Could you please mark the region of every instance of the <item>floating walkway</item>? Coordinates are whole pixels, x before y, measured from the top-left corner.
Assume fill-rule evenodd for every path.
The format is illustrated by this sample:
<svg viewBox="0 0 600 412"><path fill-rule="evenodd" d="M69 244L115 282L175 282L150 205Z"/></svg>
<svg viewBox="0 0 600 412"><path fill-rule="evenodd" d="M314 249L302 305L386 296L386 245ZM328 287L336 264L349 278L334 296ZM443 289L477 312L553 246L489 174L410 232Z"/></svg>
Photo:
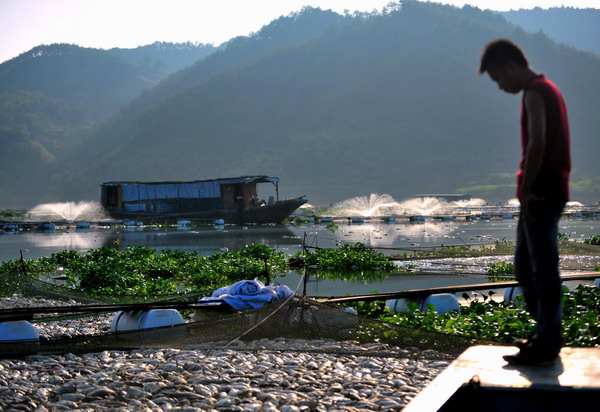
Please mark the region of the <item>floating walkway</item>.
<svg viewBox="0 0 600 412"><path fill-rule="evenodd" d="M519 214L519 207L515 208L490 208L474 210L469 213L455 213L424 215L415 214L411 215L407 214L382 216L314 216L309 217L295 213L292 217L308 218L316 223L335 223L346 222L350 224L379 222L394 223L419 223L436 221L447 222L455 221L498 220L509 220L518 218ZM565 218L583 219L600 217L600 207L594 206L590 207L582 207L575 210L568 210L564 211L562 216Z"/></svg>
<svg viewBox="0 0 600 412"><path fill-rule="evenodd" d="M420 223L436 221L442 222L488 220L508 220L518 218L520 208L479 208L468 213L454 213L427 215L416 214L412 215L404 214L400 215L374 216L308 216L297 213L291 215L290 220L301 218L318 224L337 223L344 222L350 224L356 224L380 222L392 223ZM68 226L78 229L88 229L93 226L142 226L146 223L141 221L107 220L68 221L64 220L32 221L25 221L17 220L0 222L0 230L5 232L36 229L45 230ZM580 219L595 218L600 218L600 206L585 206L571 210L567 210L563 213L563 217ZM177 222L179 226L191 225L194 221L189 220L182 220ZM196 221L206 222L214 219L200 219Z"/></svg>

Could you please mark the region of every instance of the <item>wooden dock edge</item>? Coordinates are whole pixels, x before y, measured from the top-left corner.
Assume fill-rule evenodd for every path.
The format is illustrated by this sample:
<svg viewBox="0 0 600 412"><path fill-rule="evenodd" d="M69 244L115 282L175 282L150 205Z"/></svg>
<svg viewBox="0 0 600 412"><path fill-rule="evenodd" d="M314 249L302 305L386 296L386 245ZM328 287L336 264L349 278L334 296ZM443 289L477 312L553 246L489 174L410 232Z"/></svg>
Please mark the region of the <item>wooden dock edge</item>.
<svg viewBox="0 0 600 412"><path fill-rule="evenodd" d="M472 346L465 351L440 374L402 410L406 412L421 412L451 410L449 400L462 391L468 394L461 399L469 399L469 402L460 402L460 410L512 411L525 410L589 410L580 408L586 405L593 410L597 410L597 402L589 404L590 399L600 400L600 348L563 348L560 355L560 361L550 366L517 366L509 365L502 356L515 353L519 350L513 346ZM473 396L475 386L480 392L479 396ZM482 399L487 405L480 404L477 399Z"/></svg>

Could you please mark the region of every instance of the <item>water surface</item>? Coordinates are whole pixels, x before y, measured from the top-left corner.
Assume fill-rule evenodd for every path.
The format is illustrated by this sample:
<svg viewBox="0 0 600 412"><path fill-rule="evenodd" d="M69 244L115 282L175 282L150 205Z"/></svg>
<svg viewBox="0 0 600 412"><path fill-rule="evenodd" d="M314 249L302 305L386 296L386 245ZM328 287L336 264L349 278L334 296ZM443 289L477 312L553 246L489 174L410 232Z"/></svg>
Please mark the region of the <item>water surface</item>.
<svg viewBox="0 0 600 412"><path fill-rule="evenodd" d="M179 229L175 227L164 228L148 227L131 228L117 227L93 227L89 230L61 227L49 232L30 230L13 233L0 231L0 260L18 259L23 249L25 259L33 259L66 249L72 249L82 253L92 248L107 246L122 248L128 245L152 247L158 250L175 249L199 253L206 256L222 250L236 250L253 243L261 243L290 255L302 250L302 246L332 248L338 244L360 242L389 254L445 245L481 245L503 240L514 241L517 221L510 219L493 219L488 221L453 221L449 222L433 221L422 224L372 222L361 224L338 223L339 229L332 233L326 230L325 225L288 226L234 226ZM487 278L477 274L485 272L483 263L479 260L460 259L456 260L422 263L429 266L429 272L437 275L405 275L391 276L384 280L365 280L349 281L308 279L307 294L322 296L369 293L373 291L386 292L419 288L458 285L487 282ZM591 219L564 219L560 223L558 231L574 239L581 240L600 233L599 221ZM282 277L278 277L278 281L302 292L301 274L292 272ZM440 273L456 271L456 267L465 274L445 276Z"/></svg>

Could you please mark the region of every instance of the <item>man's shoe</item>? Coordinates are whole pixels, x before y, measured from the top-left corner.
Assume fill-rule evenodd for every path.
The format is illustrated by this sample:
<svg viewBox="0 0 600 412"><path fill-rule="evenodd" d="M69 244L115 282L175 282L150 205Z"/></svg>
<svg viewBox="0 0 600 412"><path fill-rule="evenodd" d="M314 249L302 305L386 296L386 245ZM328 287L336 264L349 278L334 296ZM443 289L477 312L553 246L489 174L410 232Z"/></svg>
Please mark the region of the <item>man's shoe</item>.
<svg viewBox="0 0 600 412"><path fill-rule="evenodd" d="M512 365L537 366L547 366L555 364L559 358L559 354L546 354L540 351L521 349L517 354L511 355L506 355L502 358Z"/></svg>
<svg viewBox="0 0 600 412"><path fill-rule="evenodd" d="M522 340L517 340L513 342L513 345L520 349L523 349L531 345L532 344L532 340L530 339L526 339Z"/></svg>
<svg viewBox="0 0 600 412"><path fill-rule="evenodd" d="M537 346L541 345L539 340L535 335L529 338L520 340L516 340L513 342L513 346L515 346L521 350L525 349L530 350L528 348L532 347L537 345ZM561 349L564 343L562 338L559 338L558 345L557 347L560 351L560 347Z"/></svg>

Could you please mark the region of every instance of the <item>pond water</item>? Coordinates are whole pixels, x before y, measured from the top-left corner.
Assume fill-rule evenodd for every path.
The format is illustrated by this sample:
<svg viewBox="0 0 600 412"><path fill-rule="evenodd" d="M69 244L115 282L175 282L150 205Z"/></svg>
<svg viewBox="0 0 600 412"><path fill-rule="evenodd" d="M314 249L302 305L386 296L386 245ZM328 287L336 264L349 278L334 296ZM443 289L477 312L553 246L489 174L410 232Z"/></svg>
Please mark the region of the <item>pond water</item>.
<svg viewBox="0 0 600 412"><path fill-rule="evenodd" d="M73 249L81 253L93 248L108 246L122 248L128 245L152 247L159 250L172 249L197 252L203 255L209 255L222 250L235 250L252 243L261 243L290 255L302 250L302 246L331 248L341 243L353 243L360 242L380 250L387 254L400 253L443 245L473 245L490 244L497 240L514 240L517 220L507 219L494 219L487 221L454 221L448 222L434 221L418 224L373 222L361 224L338 223L339 229L333 232L326 231L325 225L243 226L207 227L203 228L149 227L126 228L120 227L96 227L80 230L74 228L58 227L53 231L25 230L14 232L0 232L0 261L20 258L21 249L25 259L33 259L66 249ZM338 296L368 293L375 291L386 292L431 287L459 285L488 282L484 275L486 261L475 259L455 259L440 261L413 261L408 263L430 273L392 276L385 279L370 279L368 275L358 280L329 280L309 278L306 287L307 294L314 296ZM564 219L560 221L559 231L578 241L600 233L600 221L593 219ZM301 292L304 286L299 273L291 272L278 277L277 281Z"/></svg>

